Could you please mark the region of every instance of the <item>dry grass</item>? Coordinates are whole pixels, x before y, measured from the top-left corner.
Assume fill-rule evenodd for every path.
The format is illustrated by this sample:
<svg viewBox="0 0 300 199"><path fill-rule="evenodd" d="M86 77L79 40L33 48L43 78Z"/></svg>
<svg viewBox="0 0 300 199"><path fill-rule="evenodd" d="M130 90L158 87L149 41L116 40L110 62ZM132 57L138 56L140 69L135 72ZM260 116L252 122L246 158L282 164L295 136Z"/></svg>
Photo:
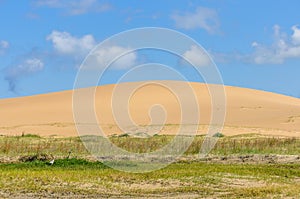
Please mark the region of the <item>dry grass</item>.
<svg viewBox="0 0 300 199"><path fill-rule="evenodd" d="M33 135L26 135L22 136L0 136L0 156L18 156L41 153L50 154L61 157L71 152L73 156L79 157L83 157L88 154L88 152L81 141L81 139L77 137L63 138L44 138ZM211 153L217 155L229 155L238 154L242 155L247 154L269 154L292 155L300 155L300 138L265 137L254 135L240 135L242 136L224 137L220 138ZM114 136L110 137L111 142L123 149L133 152L140 153L144 153L154 151L168 144L173 138L173 136L163 135L157 135L149 138L136 138L125 136ZM201 148L204 138L203 136L197 136L188 149L185 154L188 155L198 154Z"/></svg>

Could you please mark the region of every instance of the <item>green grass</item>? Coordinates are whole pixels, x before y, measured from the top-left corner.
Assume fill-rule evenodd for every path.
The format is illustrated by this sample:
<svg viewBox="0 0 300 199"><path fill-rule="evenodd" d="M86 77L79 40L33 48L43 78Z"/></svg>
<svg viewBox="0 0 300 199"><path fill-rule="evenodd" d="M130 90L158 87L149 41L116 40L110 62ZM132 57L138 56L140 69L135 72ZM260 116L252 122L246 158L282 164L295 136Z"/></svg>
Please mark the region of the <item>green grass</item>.
<svg viewBox="0 0 300 199"><path fill-rule="evenodd" d="M91 162L80 159L64 159L56 161L52 166L46 164L45 162L37 161L25 163L5 164L0 164L0 195L8 194L11 196L17 196L22 193L33 194L38 197L49 197L61 196L65 194L71 196L101 197L118 196L157 196L166 195L173 196L180 195L183 197L193 194L199 197L238 198L249 198L258 197L263 198L277 196L288 197L296 197L300 195L300 165L292 165L288 164L276 165L239 165L211 164L195 162L188 162L174 163L163 169L154 172L138 174L128 173L118 171L111 169L99 162Z"/></svg>
<svg viewBox="0 0 300 199"><path fill-rule="evenodd" d="M41 136L34 134L25 134L23 132L21 136L15 136L17 137L21 137L34 138L41 138Z"/></svg>
<svg viewBox="0 0 300 199"><path fill-rule="evenodd" d="M78 169L87 168L92 169L90 168L98 169L109 168L100 162L94 162L88 161L84 159L71 158L69 159L59 159L55 160L55 164L51 165L49 165L47 161L30 161L22 163L14 163L2 164L1 163L0 168L17 169L50 169L61 168L70 169L74 168Z"/></svg>

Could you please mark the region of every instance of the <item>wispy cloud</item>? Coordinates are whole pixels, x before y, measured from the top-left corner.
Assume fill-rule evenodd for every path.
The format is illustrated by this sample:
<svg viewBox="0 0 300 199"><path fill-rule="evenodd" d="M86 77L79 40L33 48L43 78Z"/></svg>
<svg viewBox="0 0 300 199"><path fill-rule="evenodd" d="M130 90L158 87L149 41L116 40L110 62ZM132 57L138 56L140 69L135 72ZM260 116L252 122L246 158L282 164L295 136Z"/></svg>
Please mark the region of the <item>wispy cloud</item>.
<svg viewBox="0 0 300 199"><path fill-rule="evenodd" d="M125 22L128 23L132 22L137 19L140 20L157 20L161 17L161 13L157 12L150 12L146 10L137 8L133 9L134 8L128 8L121 11L121 13L125 15Z"/></svg>
<svg viewBox="0 0 300 199"><path fill-rule="evenodd" d="M4 54L4 53L9 47L9 42L2 40L0 40L0 55L3 54Z"/></svg>
<svg viewBox="0 0 300 199"><path fill-rule="evenodd" d="M188 29L193 29L200 28L205 30L210 33L217 33L219 30L220 24L218 15L216 11L216 10L204 7L200 7L196 8L195 12L189 12L181 14L175 14L170 17L175 21L175 24L177 28Z"/></svg>
<svg viewBox="0 0 300 199"><path fill-rule="evenodd" d="M251 44L254 49L253 53L250 57L254 63L259 64L264 64L268 63L275 64L280 64L284 63L287 59L298 58L300 58L300 29L296 26L292 26L291 28L294 34L290 35L280 31L280 26L276 24L273 28L274 31L273 36L274 38L274 42L270 45L265 45L255 41Z"/></svg>
<svg viewBox="0 0 300 199"><path fill-rule="evenodd" d="M251 44L253 51L249 53L245 54L237 52L230 52L228 53L211 51L210 54L215 61L219 63L223 63L240 62L260 65L265 64L274 64L272 65L282 64L286 61L292 59L300 59L300 29L297 25L291 26L292 34L289 35L285 32L281 32L281 27L278 25L273 25L273 35L271 35L274 41L270 44L265 44L254 40Z"/></svg>
<svg viewBox="0 0 300 199"><path fill-rule="evenodd" d="M97 0L72 0L74 1L66 0L38 0L34 2L35 5L39 7L47 7L60 9L64 9L68 15L79 15L91 12L103 12L111 9L112 5L108 3L102 3Z"/></svg>
<svg viewBox="0 0 300 199"><path fill-rule="evenodd" d="M44 66L44 65L43 61L37 58L29 58L22 61L22 62L16 65L6 68L5 73L5 80L8 82L9 86L9 90L13 92L16 92L16 84L19 79L25 77L43 70Z"/></svg>

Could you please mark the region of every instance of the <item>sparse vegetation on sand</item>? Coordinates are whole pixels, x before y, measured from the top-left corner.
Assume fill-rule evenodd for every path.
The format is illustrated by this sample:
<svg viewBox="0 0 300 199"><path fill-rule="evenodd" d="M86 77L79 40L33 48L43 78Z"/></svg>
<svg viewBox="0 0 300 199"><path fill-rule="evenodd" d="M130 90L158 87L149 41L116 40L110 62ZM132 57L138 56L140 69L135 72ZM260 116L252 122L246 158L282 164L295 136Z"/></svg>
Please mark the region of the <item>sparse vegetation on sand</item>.
<svg viewBox="0 0 300 199"><path fill-rule="evenodd" d="M139 197L160 197L195 198L271 198L275 196L279 198L296 198L300 196L300 140L296 138L290 138L268 137L256 135L245 135L230 137L220 137L216 146L207 158L199 159L198 155L204 136L197 136L185 155L176 162L163 169L153 172L141 174L126 173L114 170L95 160L89 155L79 137L63 138L47 138L36 136L0 136L0 185L0 197L52 197L86 197L90 198L109 197L122 197L126 198ZM111 141L120 147L135 152L145 152L152 151L170 142L173 136L157 135L147 139L127 136L111 136ZM49 165L49 161L55 156L55 161L53 165Z"/></svg>

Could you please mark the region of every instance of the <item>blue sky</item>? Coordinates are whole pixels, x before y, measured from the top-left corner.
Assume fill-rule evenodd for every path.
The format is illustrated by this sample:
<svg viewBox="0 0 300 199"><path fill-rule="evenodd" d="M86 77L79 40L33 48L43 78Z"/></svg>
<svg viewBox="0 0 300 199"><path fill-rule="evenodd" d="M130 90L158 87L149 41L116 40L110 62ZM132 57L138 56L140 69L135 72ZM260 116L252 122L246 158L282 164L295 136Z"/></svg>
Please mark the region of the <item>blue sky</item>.
<svg viewBox="0 0 300 199"><path fill-rule="evenodd" d="M158 1L118 1L76 0L72 1L62 0L35 0L30 1L0 0L0 98L16 97L72 89L78 68L84 58L95 45L113 35L132 28L151 27L160 27L173 29L181 32L196 40L209 52L219 69L225 84L275 92L300 98L300 14L299 10L300 4L298 0L255 1L208 0L204 1L179 1L174 0ZM147 51L142 51L135 54L134 59L167 64L185 74L190 81L199 81L192 71L178 66L178 62L169 55L163 53ZM116 82L125 70L121 67L108 72L103 84ZM155 76L155 70L152 75Z"/></svg>

